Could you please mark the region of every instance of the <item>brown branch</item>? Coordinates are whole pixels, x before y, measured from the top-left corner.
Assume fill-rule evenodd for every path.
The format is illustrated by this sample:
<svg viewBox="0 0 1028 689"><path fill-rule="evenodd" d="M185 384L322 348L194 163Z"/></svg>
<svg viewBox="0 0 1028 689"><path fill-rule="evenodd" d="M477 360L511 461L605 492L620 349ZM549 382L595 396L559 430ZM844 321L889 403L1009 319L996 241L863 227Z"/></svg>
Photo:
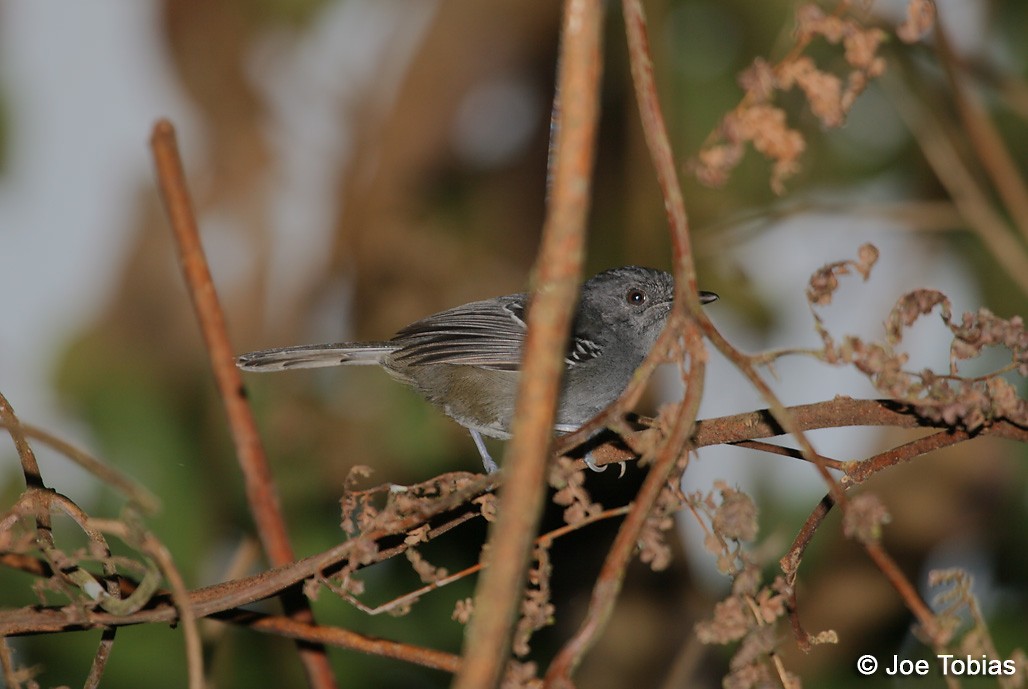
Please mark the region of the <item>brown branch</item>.
<svg viewBox="0 0 1028 689"><path fill-rule="evenodd" d="M431 668L454 672L459 662L457 656L432 649L371 637L341 628L298 622L292 617L266 615L233 607L204 615L199 614L200 606L195 606L199 617L209 617L266 633L272 633L294 639L305 644L327 644L332 646L409 662ZM164 596L151 609L123 616L99 612L93 612L75 622L69 618L76 613L70 609L27 607L9 611L8 618L17 617L24 625L35 627L33 633L52 633L94 628L116 627L147 623L176 623L178 610ZM196 599L196 591L189 596Z"/></svg>
<svg viewBox="0 0 1028 689"><path fill-rule="evenodd" d="M407 644L372 638L346 629L302 623L290 617L261 615L238 607L252 601L281 593L281 587L255 595L249 588L253 581L269 578L259 575L246 581L231 582L188 592L188 606L178 606L167 593L154 597L147 608L127 615L117 615L100 611L85 611L74 605L63 608L40 608L33 606L4 611L0 617L0 634L4 637L23 634L50 633L96 628L109 628L148 623L178 623L181 612L189 610L197 617L209 617L266 633L276 633L307 644L327 644L360 652L378 655L454 672L459 660L450 654Z"/></svg>
<svg viewBox="0 0 1028 689"><path fill-rule="evenodd" d="M431 508L388 523L362 536L281 567L268 570L252 576L197 589L189 592L189 605L197 617L204 617L281 594L285 590L296 588L305 579L330 569L340 567L353 549L361 545L362 539L377 542L414 529L435 516L451 510L494 486L495 476L477 477L462 489L433 502ZM176 610L165 594L152 599L147 609L124 615L117 615L92 611L82 611L77 607L60 610L40 610L36 616L33 609L0 610L0 637L18 635L156 622L173 622L178 619ZM49 564L34 562L32 558L8 558L4 562L32 574L50 572ZM132 583L123 581L123 588Z"/></svg>
<svg viewBox="0 0 1028 689"><path fill-rule="evenodd" d="M725 357L743 373L769 404L769 411L776 422L796 440L804 457L814 464L829 488L829 498L846 514L850 506L843 487L834 477L807 437L803 429L797 425L791 413L780 401L760 375L756 371L750 359L740 352L725 339L704 314L700 313L698 319L704 333ZM867 553L902 597L928 636L934 640L939 638L940 629L935 616L878 541L867 539L860 541Z"/></svg>
<svg viewBox="0 0 1028 689"><path fill-rule="evenodd" d="M625 21L631 71L644 134L663 197L670 230L676 285L675 306L664 333L634 379L639 387L648 379L657 361L657 354L666 351L671 336L685 338L685 350L675 347L683 357L688 354L690 366L685 397L680 405L669 435L656 452L656 458L633 505L609 551L595 586L585 618L576 633L563 647L551 664L545 678L546 686L571 687L573 673L606 625L620 590L628 562L635 552L639 535L671 472L692 434L700 399L706 355L695 327L694 317L702 318L686 211L654 79L644 12L640 0L624 0L622 7ZM621 411L628 400L639 392L627 390L607 413ZM687 309L690 317L682 317L679 309Z"/></svg>
<svg viewBox="0 0 1028 689"><path fill-rule="evenodd" d="M806 461L806 459L800 451L794 448L785 447L762 441L754 440L746 440L733 443L731 444L772 454L798 459ZM844 471L848 463L830 458L823 455L819 455L820 461L829 468Z"/></svg>
<svg viewBox="0 0 1028 689"><path fill-rule="evenodd" d="M768 404L768 411L778 426L796 440L805 459L815 465L828 487L834 500L841 505L846 504L842 488L824 463L820 461L820 456L804 433L804 429L797 424L790 411L784 406L765 381L757 372L750 359L727 341L708 318L701 312L698 319L705 335L713 344L750 382Z"/></svg>
<svg viewBox="0 0 1028 689"><path fill-rule="evenodd" d="M599 0L567 0L564 13L555 104L555 138L552 187L535 272L534 303L527 316L527 331L511 441L507 447L504 461L506 480L499 496L498 517L490 531L488 565L476 588L475 611L465 638L464 661L453 685L456 689L484 689L497 686L508 658L515 616L519 608L542 504L565 348L583 270L585 228L590 197L595 139L599 114L599 78L601 70L602 4Z"/></svg>
<svg viewBox="0 0 1028 689"><path fill-rule="evenodd" d="M963 430L952 430L948 429L919 438L862 461L848 463L852 465L846 470L847 477L855 483L859 483L884 469L913 459L924 454L969 440L974 436Z"/></svg>
<svg viewBox="0 0 1028 689"><path fill-rule="evenodd" d="M29 633L54 632L91 628L103 628L145 623L176 622L188 612L198 618L210 616L249 623L254 618L249 612L238 610L239 606L277 595L291 588L298 591L300 582L326 568L329 563L339 563L359 542L355 540L282 568L243 579L175 595L164 592L151 599L147 608L128 614L118 615L100 611L87 611L75 605L60 609L38 609L30 607L0 612L0 635L5 636ZM346 630L301 623L285 618L271 618L266 622L254 623L254 629L270 633L279 631L286 636L313 643L325 642L360 652L380 654L436 668L453 670L456 664L453 656L428 649L393 642L377 640ZM451 509L467 500L470 494L480 492L491 485L492 477L484 477L471 482L469 491L455 493L435 502L434 509L394 522L392 531L400 533L413 528L415 523ZM121 522L91 521L125 537L130 536ZM38 562L34 565L20 561L23 571L44 573L50 571L46 563ZM120 586L129 592L136 583L123 579ZM381 538L391 535L388 529L380 529L377 535ZM154 555L153 544L143 543L147 551ZM171 570L165 573L174 582Z"/></svg>
<svg viewBox="0 0 1028 689"><path fill-rule="evenodd" d="M46 515L48 520L53 509L59 509L73 521L80 528L91 544L90 549L102 558L104 572L109 586L106 591L93 575L78 565L75 558L60 551L52 539L38 544L52 571L70 587L78 589L106 609L117 609L119 588L114 578L116 573L110 562L111 551L102 533L90 524L88 515L75 503L69 498L52 490L30 489L19 499L33 505L37 522L41 515Z"/></svg>
<svg viewBox="0 0 1028 689"><path fill-rule="evenodd" d="M173 126L168 120L160 120L154 125L151 142L161 194L177 244L182 269L210 357L215 380L227 414L238 460L244 476L247 497L263 547L272 565L282 565L294 560L294 555L280 508L273 480L239 373L234 363L234 352L203 250ZM335 688L334 677L323 648L301 644L297 646L310 684L321 689ZM313 615L305 598L298 591L288 590L281 599L285 610L299 622L313 624Z"/></svg>
<svg viewBox="0 0 1028 689"><path fill-rule="evenodd" d="M205 685L203 667L202 646L196 617L191 609L187 587L167 548L152 535L146 534L141 545L143 550L156 561L171 589L171 599L178 611L178 618L182 625L185 639L187 668L191 689L202 689Z"/></svg>
<svg viewBox="0 0 1028 689"><path fill-rule="evenodd" d="M28 491L47 491L34 452L29 444L21 427L21 423L7 399L0 392L0 420L5 426L15 445ZM51 514L45 509L35 509L35 516L37 541L48 560L52 560L52 553L56 552L52 528ZM50 561L51 569L56 572L62 569Z"/></svg>
<svg viewBox="0 0 1028 689"><path fill-rule="evenodd" d="M944 644L943 631L937 621L935 614L923 600L913 583L906 577L893 558L889 555L879 541L861 543L873 562L902 597L906 605L920 624L923 631L937 648Z"/></svg>
<svg viewBox="0 0 1028 689"><path fill-rule="evenodd" d="M933 425L931 422L921 419L907 407L887 400L867 400L838 396L834 399L787 407L795 428L804 431L817 429L856 426L882 426L912 428ZM698 447L785 435L787 431L775 418L768 408L756 411L698 421L694 441Z"/></svg>
<svg viewBox="0 0 1028 689"><path fill-rule="evenodd" d="M797 572L804 553L820 525L834 505L831 495L825 495L805 521L786 555L781 558L780 565L786 576L790 589L786 604L787 611L796 641L802 651L809 652L813 646L812 636L805 631L799 619L796 588L795 583Z"/></svg>
<svg viewBox="0 0 1028 689"><path fill-rule="evenodd" d="M374 638L342 628L303 623L289 617L265 615L257 612L233 609L211 616L216 619L264 633L288 637L307 644L312 643L348 649L371 655L403 661L429 668L454 673L459 669L461 660L456 655L437 650L389 640Z"/></svg>
<svg viewBox="0 0 1028 689"><path fill-rule="evenodd" d="M113 644L116 633L116 628L111 627L103 630L100 643L96 653L88 675L84 683L84 689L96 689L100 686L100 682L105 668L111 652L113 648Z"/></svg>
<svg viewBox="0 0 1028 689"><path fill-rule="evenodd" d="M937 116L910 94L915 92L912 75L905 78L885 76L882 82L914 137L938 180L953 201L961 215L999 265L1024 294L1028 294L1028 254L1000 212L993 206L990 197L961 157L953 141L947 135Z"/></svg>
<svg viewBox="0 0 1028 689"><path fill-rule="evenodd" d="M13 689L17 689L21 687L20 674L16 669L11 648L6 638L0 638L0 668L2 668L5 686Z"/></svg>
<svg viewBox="0 0 1028 689"><path fill-rule="evenodd" d="M484 564L480 561L448 576L442 578L374 607L369 607L347 593L347 599L364 613L374 616L393 610L398 607L415 601L425 594L483 570ZM553 542L561 537L597 522L627 515L632 505L624 505L619 507L611 508L586 517L579 521L556 528L537 537L534 542L535 546L549 547ZM408 544L403 544L393 549L376 553L376 559L388 559L383 554L388 553L390 557L409 548ZM469 513L458 520L462 522L475 515ZM436 534L434 529L425 540L431 540Z"/></svg>
<svg viewBox="0 0 1028 689"><path fill-rule="evenodd" d="M803 431L856 426L908 428L937 428L958 434L942 421L935 421L918 416L910 407L887 400L865 400L846 397L837 397L831 400L787 407L796 428ZM697 448L723 444L739 444L757 439L783 436L787 433L767 409L698 421L691 442ZM1028 429L1006 420L996 420L966 439L988 436L1000 437L1021 442L1028 442ZM598 465L637 459L637 455L612 441L592 451ZM829 467L843 469L852 481L865 480L864 470L859 468L863 460ZM645 444L645 438L660 433L654 427L634 432L625 439L628 444Z"/></svg>
<svg viewBox="0 0 1028 689"><path fill-rule="evenodd" d="M357 541L353 540L280 568L265 571L257 575L195 590L189 593L189 606L198 618L232 613L233 608L278 595L285 589L299 589L300 582L327 570L340 567ZM5 636L146 623L175 623L179 614L168 595L153 598L147 608L126 616L94 611L83 614L77 606L60 610L27 608L0 611L0 635ZM884 401L837 398L832 400L789 408L796 425L804 430L851 425L904 427L909 428L933 425L907 408ZM698 421L691 443L695 447L784 434L767 410ZM432 502L419 512L385 523L362 536L379 543L427 523L432 518L450 511L495 487L500 479L496 476L480 476L446 497ZM877 471L914 456L959 440L957 435L944 431L912 442L862 462L847 463L850 473L859 478L864 465ZM42 577L52 576L53 571L48 563L39 559L7 552L0 557L0 564ZM1028 430L1002 420L984 428L978 435L990 435L1028 442ZM360 635L346 637L350 632L338 630L339 638L332 644L364 652L368 646ZM797 538L797 544L812 537L818 523L809 522ZM378 555L383 559L403 549L382 547ZM132 591L133 582L121 578L120 587L127 593ZM421 651L410 650L413 663ZM655 429L647 429L642 434L658 433ZM349 646L338 639L351 638ZM438 528L442 534L448 526L444 524ZM394 652L405 653L399 645Z"/></svg>
<svg viewBox="0 0 1028 689"><path fill-rule="evenodd" d="M687 216L674 158L661 108L654 78L644 11L640 0L623 0L622 6L625 22L632 79L644 134L664 201L669 224L676 281L676 301L686 304L693 314L701 312Z"/></svg>
<svg viewBox="0 0 1028 689"><path fill-rule="evenodd" d="M156 513L161 507L160 499L148 489L131 478L77 447L55 436L46 430L30 424L19 422L20 432L27 438L31 438L42 442L72 461L91 474L103 483L121 492L148 514ZM0 428L11 429L8 423L0 418Z"/></svg>
<svg viewBox="0 0 1028 689"><path fill-rule="evenodd" d="M855 484L859 484L879 471L922 455L972 438L971 434L961 430L946 430L920 438L861 461L847 462L846 476ZM812 637L804 630L798 616L797 593L794 585L798 569L808 545L834 503L830 495L826 495L807 518L786 555L781 558L780 565L791 588L787 604L791 624L797 643L806 652L812 648ZM869 554L903 598L909 608L921 617L927 612L927 608L917 592L880 545L876 543L867 549ZM930 634L937 633L931 629L925 629Z"/></svg>
<svg viewBox="0 0 1028 689"><path fill-rule="evenodd" d="M1013 221L1024 239L1028 241L1028 189L1020 169L1011 156L1010 150L980 100L968 87L955 53L945 23L940 18L937 6L934 27L936 49L962 123L979 161L991 180Z"/></svg>
<svg viewBox="0 0 1028 689"><path fill-rule="evenodd" d="M70 614L68 609L38 609L30 607L0 612L0 636L4 637L30 633L57 632L99 627L107 629L143 623L178 623L180 612L187 608L197 617L206 617L306 642L326 644L355 651L404 661L453 673L459 665L459 657L441 651L370 637L342 628L303 624L285 617L260 614L237 607L279 594L283 587L294 586L317 573L327 560L337 564L339 551L349 550L352 542L325 553L307 558L289 567L188 592L188 606L174 603L169 592L161 592L151 600L147 609L124 615L94 612L84 617ZM591 516L579 524L560 527L537 538L536 543L549 543L571 532L596 522L624 515L629 508L619 507ZM51 571L46 563L36 558L4 554L1 563L38 576L48 576ZM130 592L136 583L123 578L121 586ZM469 574L482 568L480 563L459 574ZM480 480L475 487L480 490L489 485ZM440 511L448 511L453 504L446 504ZM468 495L461 495L461 501L468 500ZM377 558L390 551L381 550ZM413 527L405 523L405 531Z"/></svg>
<svg viewBox="0 0 1028 689"><path fill-rule="evenodd" d="M27 487L45 489L45 487L35 455L27 441L21 423L7 399L0 392L0 423L7 430L13 441L20 461L25 482Z"/></svg>

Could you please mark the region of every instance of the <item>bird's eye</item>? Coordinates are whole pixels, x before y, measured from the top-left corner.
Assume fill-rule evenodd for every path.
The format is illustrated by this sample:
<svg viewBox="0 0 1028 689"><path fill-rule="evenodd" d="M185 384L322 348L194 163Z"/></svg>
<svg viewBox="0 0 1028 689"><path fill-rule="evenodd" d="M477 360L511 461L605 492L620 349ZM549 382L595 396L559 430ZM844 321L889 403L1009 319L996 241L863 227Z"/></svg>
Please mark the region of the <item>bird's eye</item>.
<svg viewBox="0 0 1028 689"><path fill-rule="evenodd" d="M628 304L635 306L639 306L647 302L647 295L641 290L637 288L632 288L627 291L625 299Z"/></svg>

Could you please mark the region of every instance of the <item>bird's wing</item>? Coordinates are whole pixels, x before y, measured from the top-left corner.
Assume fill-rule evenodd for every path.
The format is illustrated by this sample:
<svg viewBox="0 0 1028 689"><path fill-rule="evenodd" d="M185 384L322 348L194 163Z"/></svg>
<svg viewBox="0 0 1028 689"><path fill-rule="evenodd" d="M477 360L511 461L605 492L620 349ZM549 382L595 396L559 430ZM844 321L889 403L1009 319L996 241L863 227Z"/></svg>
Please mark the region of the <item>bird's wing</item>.
<svg viewBox="0 0 1028 689"><path fill-rule="evenodd" d="M389 342L398 347L392 356L393 360L411 365L434 364L466 365L495 370L514 371L519 370L526 327L524 319L525 295L519 294L500 298L470 303L429 316L402 329Z"/></svg>

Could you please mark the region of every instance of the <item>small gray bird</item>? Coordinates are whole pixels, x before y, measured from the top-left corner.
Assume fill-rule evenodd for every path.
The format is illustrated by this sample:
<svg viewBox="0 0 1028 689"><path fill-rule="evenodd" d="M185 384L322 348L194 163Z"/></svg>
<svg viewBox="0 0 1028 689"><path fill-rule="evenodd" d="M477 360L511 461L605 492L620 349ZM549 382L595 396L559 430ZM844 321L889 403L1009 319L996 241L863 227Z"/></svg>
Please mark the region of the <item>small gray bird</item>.
<svg viewBox="0 0 1028 689"><path fill-rule="evenodd" d="M508 440L520 374L528 296L522 293L469 303L427 317L405 327L388 341L297 346L246 353L236 360L242 370L263 372L342 365L379 365L396 379L410 386L471 433L487 471L494 472L498 468L486 449L482 435ZM556 431L564 433L575 430L619 397L661 333L670 312L674 290L673 277L667 272L627 265L597 274L583 285L565 360L566 367L557 414ZM699 292L702 304L718 299L715 293Z"/></svg>

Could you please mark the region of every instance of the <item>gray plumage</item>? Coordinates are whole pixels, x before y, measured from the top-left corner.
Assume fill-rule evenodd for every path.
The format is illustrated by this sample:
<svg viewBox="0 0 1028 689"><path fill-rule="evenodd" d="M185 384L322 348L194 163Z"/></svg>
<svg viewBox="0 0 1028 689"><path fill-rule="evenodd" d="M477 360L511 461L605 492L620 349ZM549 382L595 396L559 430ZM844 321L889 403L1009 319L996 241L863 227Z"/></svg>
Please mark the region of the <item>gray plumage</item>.
<svg viewBox="0 0 1028 689"><path fill-rule="evenodd" d="M471 432L488 471L497 467L488 454L479 434L502 439L509 439L526 326L525 315L527 296L522 293L469 303L427 317L404 328L388 341L300 346L254 352L240 356L236 362L241 369L261 372L342 365L378 364L398 380L410 386ZM660 334L670 312L674 289L673 278L669 273L628 265L603 272L584 282L565 359L566 368L556 422L557 431L568 432L577 428L618 398ZM701 301L705 304L718 298L713 293L701 292Z"/></svg>

